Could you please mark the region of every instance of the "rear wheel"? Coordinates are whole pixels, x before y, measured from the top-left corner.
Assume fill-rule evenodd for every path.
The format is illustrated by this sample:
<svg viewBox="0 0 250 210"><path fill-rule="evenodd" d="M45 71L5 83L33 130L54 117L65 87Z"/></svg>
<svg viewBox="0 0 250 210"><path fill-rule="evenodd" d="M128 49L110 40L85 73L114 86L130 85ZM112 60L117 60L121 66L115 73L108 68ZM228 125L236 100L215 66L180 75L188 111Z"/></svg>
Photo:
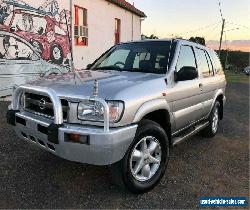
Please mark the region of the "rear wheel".
<svg viewBox="0 0 250 210"><path fill-rule="evenodd" d="M219 117L220 103L217 101L214 106L209 118L209 125L202 131L202 135L205 137L210 137L210 138L215 136L217 134L219 126L219 119L220 121Z"/></svg>
<svg viewBox="0 0 250 210"><path fill-rule="evenodd" d="M128 150L124 158L119 162L111 166L111 172L113 181L120 186L124 186L132 192L135 193L143 193L148 191L155 187L161 179L164 174L167 164L169 156L169 145L167 136L164 130L158 124L154 122L149 120L145 120L139 125L136 136L133 143Z"/></svg>

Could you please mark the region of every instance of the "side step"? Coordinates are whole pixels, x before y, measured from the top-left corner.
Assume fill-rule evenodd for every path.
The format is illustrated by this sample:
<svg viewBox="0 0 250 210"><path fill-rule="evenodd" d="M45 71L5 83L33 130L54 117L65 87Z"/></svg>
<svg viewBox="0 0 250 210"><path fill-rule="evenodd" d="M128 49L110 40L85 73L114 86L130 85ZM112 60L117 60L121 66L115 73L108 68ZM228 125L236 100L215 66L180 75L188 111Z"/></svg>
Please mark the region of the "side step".
<svg viewBox="0 0 250 210"><path fill-rule="evenodd" d="M196 125L196 126L191 129L190 129L183 133L175 137L173 137L173 146L174 146L185 140L194 135L200 131L204 128L209 125L209 122L204 122L206 123Z"/></svg>

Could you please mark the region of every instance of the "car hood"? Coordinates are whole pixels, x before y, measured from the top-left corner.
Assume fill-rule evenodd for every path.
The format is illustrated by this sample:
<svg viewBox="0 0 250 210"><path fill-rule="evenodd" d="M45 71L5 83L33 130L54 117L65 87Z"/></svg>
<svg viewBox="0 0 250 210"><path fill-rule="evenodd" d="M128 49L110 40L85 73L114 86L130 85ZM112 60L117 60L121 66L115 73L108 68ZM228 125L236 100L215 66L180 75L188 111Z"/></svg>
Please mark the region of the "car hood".
<svg viewBox="0 0 250 210"><path fill-rule="evenodd" d="M52 88L59 96L64 96L64 97L76 95L89 96L93 96L93 91L94 81L97 80L99 85L99 97L106 99L118 99L121 93L131 92L135 88L138 90L140 90L142 86L144 92L146 87L150 88L150 84L146 85L145 83L149 83L155 80L154 84L158 80L163 78L165 75L160 75L148 73L130 72L111 71L103 70L99 71L91 70L85 70L81 71L77 71L73 74L72 72L60 75L51 75L40 79L32 83L32 85Z"/></svg>

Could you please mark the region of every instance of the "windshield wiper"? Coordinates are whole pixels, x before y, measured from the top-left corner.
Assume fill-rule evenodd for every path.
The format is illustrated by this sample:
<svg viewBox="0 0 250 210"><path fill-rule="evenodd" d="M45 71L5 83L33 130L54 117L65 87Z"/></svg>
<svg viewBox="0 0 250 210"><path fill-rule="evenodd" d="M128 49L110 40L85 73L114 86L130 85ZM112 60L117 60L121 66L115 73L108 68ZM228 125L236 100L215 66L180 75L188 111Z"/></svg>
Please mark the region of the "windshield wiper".
<svg viewBox="0 0 250 210"><path fill-rule="evenodd" d="M105 66L96 68L94 69L98 70L115 70L122 71L122 69L120 67L116 66Z"/></svg>

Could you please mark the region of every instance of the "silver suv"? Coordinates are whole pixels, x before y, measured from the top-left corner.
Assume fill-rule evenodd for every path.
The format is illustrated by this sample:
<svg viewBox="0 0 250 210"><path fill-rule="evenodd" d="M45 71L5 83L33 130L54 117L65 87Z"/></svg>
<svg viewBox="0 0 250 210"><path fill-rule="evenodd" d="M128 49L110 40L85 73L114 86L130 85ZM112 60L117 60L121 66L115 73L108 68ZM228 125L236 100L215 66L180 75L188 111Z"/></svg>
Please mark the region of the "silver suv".
<svg viewBox="0 0 250 210"><path fill-rule="evenodd" d="M218 123L223 117L223 109L225 101L225 94L226 80L219 59L214 51L198 44L183 40L176 39L174 40L166 40L131 42L117 45L111 48L85 70L62 75L46 77L28 85L18 87L13 94L13 102L7 114L8 123L14 126L19 137L51 153L68 160L95 165L110 165L114 183L125 185L133 193L142 193L151 190L159 182L165 171L169 158L170 148L200 131L206 137L214 137L218 130Z"/></svg>

